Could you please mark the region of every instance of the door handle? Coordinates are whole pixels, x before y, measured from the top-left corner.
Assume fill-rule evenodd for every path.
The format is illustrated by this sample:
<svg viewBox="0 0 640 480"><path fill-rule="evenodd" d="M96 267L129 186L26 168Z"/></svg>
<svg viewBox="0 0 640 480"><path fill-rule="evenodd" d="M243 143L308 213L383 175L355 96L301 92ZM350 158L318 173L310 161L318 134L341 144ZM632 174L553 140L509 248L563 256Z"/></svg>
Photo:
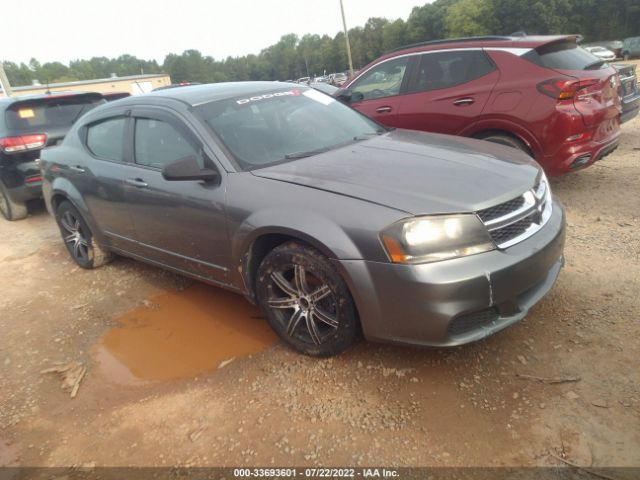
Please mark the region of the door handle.
<svg viewBox="0 0 640 480"><path fill-rule="evenodd" d="M474 103L475 101L474 99L469 97L464 97L466 98L461 98L454 101L453 104L457 106L462 105L470 105Z"/></svg>
<svg viewBox="0 0 640 480"><path fill-rule="evenodd" d="M70 169L78 173L85 173L85 168L81 166L71 166Z"/></svg>
<svg viewBox="0 0 640 480"><path fill-rule="evenodd" d="M392 111L392 107L388 106L382 106L376 109L377 114L378 113L385 113L390 112Z"/></svg>
<svg viewBox="0 0 640 480"><path fill-rule="evenodd" d="M130 178L125 180L125 184L133 186L137 188L147 188L148 184L141 179L139 178L132 179L134 178Z"/></svg>

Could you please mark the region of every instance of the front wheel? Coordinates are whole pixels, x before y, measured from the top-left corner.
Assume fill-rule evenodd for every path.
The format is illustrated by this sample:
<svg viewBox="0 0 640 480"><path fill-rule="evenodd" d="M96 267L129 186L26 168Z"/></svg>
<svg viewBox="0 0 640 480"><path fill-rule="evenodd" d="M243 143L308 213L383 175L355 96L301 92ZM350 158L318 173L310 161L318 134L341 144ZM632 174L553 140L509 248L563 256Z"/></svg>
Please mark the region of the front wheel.
<svg viewBox="0 0 640 480"><path fill-rule="evenodd" d="M78 266L87 269L96 268L112 260L113 254L102 249L94 240L93 235L89 227L76 208L69 201L62 201L55 211L55 217L63 238L66 247L72 258Z"/></svg>
<svg viewBox="0 0 640 480"><path fill-rule="evenodd" d="M355 306L347 286L327 258L311 247L297 242L289 242L275 248L264 258L258 270L256 284L258 302L273 329L288 345L305 354L320 357L335 355L343 351L355 341L358 333L358 321Z"/></svg>

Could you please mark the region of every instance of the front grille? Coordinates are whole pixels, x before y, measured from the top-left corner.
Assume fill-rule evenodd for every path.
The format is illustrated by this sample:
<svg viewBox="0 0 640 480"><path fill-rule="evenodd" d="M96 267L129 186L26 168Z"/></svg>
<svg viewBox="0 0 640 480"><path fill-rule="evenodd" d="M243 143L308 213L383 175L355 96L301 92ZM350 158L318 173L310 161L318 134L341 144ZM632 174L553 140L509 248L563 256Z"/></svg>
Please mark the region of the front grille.
<svg viewBox="0 0 640 480"><path fill-rule="evenodd" d="M504 227L490 232L490 234L495 243L499 245L506 243L524 234L529 227L534 223L533 214L521 220L515 222Z"/></svg>
<svg viewBox="0 0 640 480"><path fill-rule="evenodd" d="M523 196L520 196L508 201L498 205L479 211L478 214L483 222L487 222L503 216L522 207L524 204L524 200Z"/></svg>
<svg viewBox="0 0 640 480"><path fill-rule="evenodd" d="M480 327L488 325L495 321L499 318L499 313L497 307L492 307L484 310L461 315L452 320L449 325L449 335L454 336L465 334Z"/></svg>
<svg viewBox="0 0 640 480"><path fill-rule="evenodd" d="M549 188L544 177L535 187L519 196L497 205L478 211L477 214L487 228L492 239L498 248L507 248L531 236L543 226L550 217L552 205Z"/></svg>

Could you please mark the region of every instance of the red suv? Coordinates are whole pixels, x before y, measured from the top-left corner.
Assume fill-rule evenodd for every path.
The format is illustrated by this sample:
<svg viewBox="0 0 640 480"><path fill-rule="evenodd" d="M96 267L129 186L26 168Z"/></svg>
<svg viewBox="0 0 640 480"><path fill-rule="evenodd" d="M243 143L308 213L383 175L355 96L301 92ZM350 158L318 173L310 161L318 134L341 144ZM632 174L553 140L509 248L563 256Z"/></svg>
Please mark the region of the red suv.
<svg viewBox="0 0 640 480"><path fill-rule="evenodd" d="M560 175L588 166L614 150L618 146L621 105L617 90L619 81L615 69L577 45L577 36L560 36L480 37L428 42L401 48L385 55L365 67L335 95L363 113L388 126L473 137L509 145L526 151L540 163L549 175Z"/></svg>

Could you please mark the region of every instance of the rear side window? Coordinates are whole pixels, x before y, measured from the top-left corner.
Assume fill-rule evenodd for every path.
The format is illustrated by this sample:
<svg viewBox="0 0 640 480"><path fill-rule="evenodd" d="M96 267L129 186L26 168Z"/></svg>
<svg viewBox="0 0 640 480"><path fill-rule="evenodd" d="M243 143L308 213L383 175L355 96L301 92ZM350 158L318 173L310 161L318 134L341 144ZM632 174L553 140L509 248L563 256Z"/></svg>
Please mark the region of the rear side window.
<svg viewBox="0 0 640 480"><path fill-rule="evenodd" d="M194 156L198 159L200 166L204 168L204 161L203 157L195 147L188 141L186 137L177 130L170 124L166 122L154 119L138 118L135 125L135 161L137 164L161 169L165 166L178 160Z"/></svg>
<svg viewBox="0 0 640 480"><path fill-rule="evenodd" d="M524 55L523 58L544 67L552 69L569 70L583 70L591 68L598 68L604 63L593 55L582 48L579 48L575 42L558 42L541 46Z"/></svg>
<svg viewBox="0 0 640 480"><path fill-rule="evenodd" d="M428 91L452 87L475 80L495 70L495 67L483 52L479 51L461 51L437 52L421 55L418 71L409 89L412 92Z"/></svg>
<svg viewBox="0 0 640 480"><path fill-rule="evenodd" d="M123 162L123 156L124 130L126 119L123 117L117 117L98 122L87 127L86 145L93 154L98 157L107 160L119 162Z"/></svg>
<svg viewBox="0 0 640 480"><path fill-rule="evenodd" d="M85 113L100 104L104 103L104 100L91 97L89 98L58 98L44 99L36 101L20 102L9 109L5 112L5 118L8 129L13 130L28 130L54 128L66 127L70 128L75 121Z"/></svg>

